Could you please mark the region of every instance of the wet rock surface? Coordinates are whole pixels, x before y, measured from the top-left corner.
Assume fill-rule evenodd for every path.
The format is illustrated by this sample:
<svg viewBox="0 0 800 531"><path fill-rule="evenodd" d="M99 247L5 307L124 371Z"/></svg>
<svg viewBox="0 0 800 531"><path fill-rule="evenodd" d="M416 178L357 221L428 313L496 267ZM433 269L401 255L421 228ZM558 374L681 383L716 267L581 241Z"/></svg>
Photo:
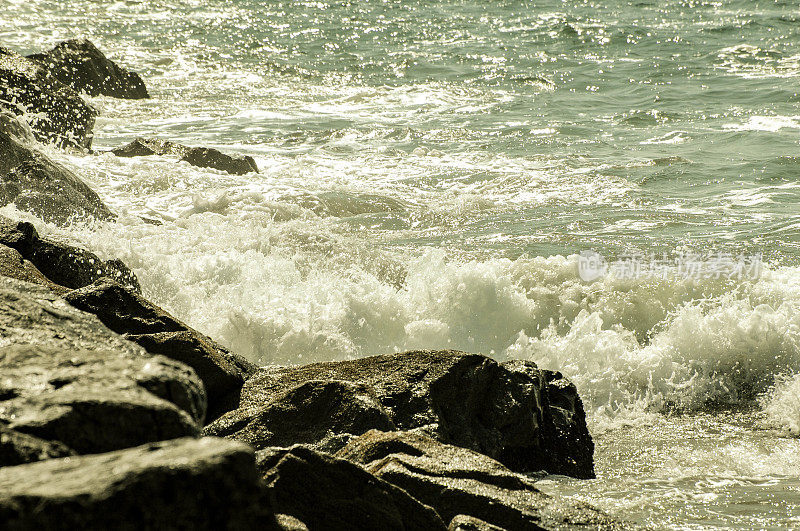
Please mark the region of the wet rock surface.
<svg viewBox="0 0 800 531"><path fill-rule="evenodd" d="M20 466L0 468L0 521L7 530L76 529L174 529L243 530L276 528L264 496L263 487L255 468L252 450L242 444L218 439L178 439L99 455L75 457L68 460L56 459Z"/></svg>
<svg viewBox="0 0 800 531"><path fill-rule="evenodd" d="M54 162L41 152L23 143L15 136L0 129L0 206L14 203L18 209L28 211L46 221L64 225L71 221L89 218L104 220L113 219L115 216L94 191L69 169Z"/></svg>
<svg viewBox="0 0 800 531"><path fill-rule="evenodd" d="M103 326L95 317L73 308L46 288L7 278L0 278L0 333L2 340L0 351L0 423L10 429L49 441L59 442L79 453L93 453L128 447L146 442L197 434L205 413L205 394L200 381L191 369L166 358L147 355L141 348L123 339Z"/></svg>
<svg viewBox="0 0 800 531"><path fill-rule="evenodd" d="M72 89L48 75L47 69L42 65L4 47L0 47L0 106L18 115L26 115L30 120L30 125L36 138L43 142L52 142L62 146L75 146L83 148L90 148L92 140L92 130L98 112L88 104Z"/></svg>
<svg viewBox="0 0 800 531"><path fill-rule="evenodd" d="M176 319L164 310L148 301L135 292L108 278L102 278L87 286L64 295L66 301L76 308L95 315L112 330L139 344L152 354L159 354L191 366L202 381L208 398L209 419L215 418L227 410L228 406L235 407L236 398L246 378L257 369L252 364Z"/></svg>
<svg viewBox="0 0 800 531"><path fill-rule="evenodd" d="M560 380L560 375L539 369L531 362L519 362L506 366L484 356L452 351L416 351L398 354L390 354L340 362L317 363L298 367L275 367L261 369L245 383L241 393L239 412L227 414L233 421L223 432L233 437L232 429L251 429L252 412L307 381L346 381L366 386L384 409L393 425L400 430L421 429L439 441L474 450L499 461L515 471L546 471L582 477L593 477L593 445L585 425L582 407L573 387L549 385ZM579 455L564 455L563 445ZM358 429L368 428L369 422L363 422ZM564 407L574 408L570 416Z"/></svg>
<svg viewBox="0 0 800 531"><path fill-rule="evenodd" d="M49 77L54 79L78 92L83 92L91 96L103 95L117 98L136 99L148 98L149 94L143 81L138 74L121 67L109 59L86 38L66 40L58 44L52 49L46 52L29 55L28 58L42 65L46 70Z"/></svg>
<svg viewBox="0 0 800 531"><path fill-rule="evenodd" d="M168 141L154 138L138 138L128 144L111 150L111 152L120 157L128 157L158 155L174 155L194 166L215 169L233 174L241 175L252 172L258 172L258 168L253 157L242 155L228 155L213 148L193 147L186 146Z"/></svg>
<svg viewBox="0 0 800 531"><path fill-rule="evenodd" d="M261 406L231 411L204 429L204 435L223 436L250 444L257 449L273 446L289 446L293 444L311 444L320 450L336 451L348 441L350 435L358 435L374 428L391 430L395 428L388 414L369 387L344 381L326 381L310 380L273 397L271 401Z"/></svg>
<svg viewBox="0 0 800 531"><path fill-rule="evenodd" d="M510 529L566 529L590 526L599 529L620 529L618 522L587 506L562 503L536 489L534 480L511 471L497 461L464 448L443 444L416 433L371 431L349 442L336 456L364 465L367 471L401 488L422 502L434 508L445 521L451 521L461 515L477 518L490 525Z"/></svg>
<svg viewBox="0 0 800 531"><path fill-rule="evenodd" d="M52 239L40 237L34 226L27 222L16 222L0 215L0 244L12 248L33 265L50 281L66 288L75 289L86 286L102 277L110 277L127 287L138 292L142 289L135 275L124 263L117 259L103 260L90 251Z"/></svg>
<svg viewBox="0 0 800 531"><path fill-rule="evenodd" d="M434 510L411 497L408 493L370 474L356 464L301 446L285 449L268 449L257 452L257 463L265 481L270 501L275 513L292 517L310 529L351 530L426 530L445 529L445 525Z"/></svg>

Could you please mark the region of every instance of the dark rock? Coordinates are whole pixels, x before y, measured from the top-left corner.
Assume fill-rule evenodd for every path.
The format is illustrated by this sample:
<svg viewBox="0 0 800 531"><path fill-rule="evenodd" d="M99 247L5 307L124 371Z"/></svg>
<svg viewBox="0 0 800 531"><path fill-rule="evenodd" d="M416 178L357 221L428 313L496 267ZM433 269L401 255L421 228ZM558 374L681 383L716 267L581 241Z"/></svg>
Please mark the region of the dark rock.
<svg viewBox="0 0 800 531"><path fill-rule="evenodd" d="M52 282L48 279L30 262L24 259L18 251L9 247L0 244L0 275L41 285L46 287L55 292L62 294L68 292L69 290Z"/></svg>
<svg viewBox="0 0 800 531"><path fill-rule="evenodd" d="M213 148L209 148L195 147L188 150L183 156L181 160L198 167L211 168L237 175L241 175L252 172L259 172L254 159L250 156L240 155L227 155Z"/></svg>
<svg viewBox="0 0 800 531"><path fill-rule="evenodd" d="M223 436L249 444L258 449L273 446L289 446L293 444L314 444L319 450L334 451L345 445L351 435L359 435L371 429L394 430L394 426L387 413L369 387L348 382L335 380L321 381L310 380L275 396L267 404L249 409L238 409L227 413L204 429L204 435Z"/></svg>
<svg viewBox="0 0 800 531"><path fill-rule="evenodd" d="M624 528L621 524L591 507L564 503L536 489L531 479L512 472L498 462L485 456L460 447L442 444L422 435L408 432L387 433L371 431L349 443L337 456L364 465L367 471L403 489L418 500L434 508L446 522L460 515L469 515L492 525L510 529L555 529L572 528L617 529Z"/></svg>
<svg viewBox="0 0 800 531"><path fill-rule="evenodd" d="M78 92L84 92L92 96L104 95L117 98L140 99L149 97L145 84L137 73L129 71L110 60L87 39L83 38L61 42L48 52L30 55L29 58L43 65L49 76Z"/></svg>
<svg viewBox="0 0 800 531"><path fill-rule="evenodd" d="M544 378L546 402L550 405L545 412L546 421L543 426L543 436L546 446L550 449L549 464L543 468L552 473L581 477L581 471L593 471L593 460L594 444L586 423L586 417L582 402L574 384L559 372L549 371L539 371L533 364L515 360L501 364L509 371L522 373L534 379L540 372ZM520 468L514 463L526 461L527 456L523 455L516 456L509 452L506 456L506 464L512 468Z"/></svg>
<svg viewBox="0 0 800 531"><path fill-rule="evenodd" d="M53 460L0 469L0 527L10 531L37 530L108 529L128 530L151 529L250 530L274 528L274 520L265 502L264 489L255 468L252 450L239 443L216 439L179 439L105 454Z"/></svg>
<svg viewBox="0 0 800 531"><path fill-rule="evenodd" d="M204 384L208 398L210 419L215 417L236 406L236 400L230 400L229 395L238 393L246 378L256 370L255 366L178 320L162 309L131 290L108 278L102 278L90 285L66 294L65 299L76 308L96 315L110 329L127 337L144 347L150 353L163 355L181 362L193 368Z"/></svg>
<svg viewBox="0 0 800 531"><path fill-rule="evenodd" d="M48 76L47 70L41 65L10 50L0 47L0 106L16 114L30 117L30 125L36 138L43 142L53 142L62 146L71 145L86 148L91 146L92 132L97 112L89 105L72 89Z"/></svg>
<svg viewBox="0 0 800 531"><path fill-rule="evenodd" d="M18 209L31 212L46 221L64 225L72 221L89 217L104 220L114 219L114 215L102 201L97 194L70 170L54 162L40 152L23 144L14 136L0 130L0 206L15 203Z"/></svg>
<svg viewBox="0 0 800 531"><path fill-rule="evenodd" d="M118 259L105 261L89 251L51 239L40 238L34 226L27 222L14 222L0 215L0 244L13 248L34 265L43 275L56 284L72 289L80 288L88 285L100 278L110 277L127 287L141 293L138 280L132 271Z"/></svg>
<svg viewBox="0 0 800 531"><path fill-rule="evenodd" d="M295 446L288 449L270 449L257 452L257 463L266 483L271 506L275 513L288 515L297 519L311 529L340 530L425 530L444 529L445 525L434 510L420 503L402 490L368 473L357 465L302 446Z"/></svg>
<svg viewBox="0 0 800 531"><path fill-rule="evenodd" d="M502 528L498 527L471 516L465 515L458 515L452 519L448 527L448 531L506 531Z"/></svg>
<svg viewBox="0 0 800 531"><path fill-rule="evenodd" d="M3 391L0 403L0 423L13 430L51 441L58 441L79 453L103 452L153 441L198 434L205 411L205 395L200 381L190 368L161 356L149 356L138 346L121 338L102 325L96 317L73 308L44 287L7 278L0 278L0 331L4 344L0 357Z"/></svg>
<svg viewBox="0 0 800 531"><path fill-rule="evenodd" d="M259 172L253 157L241 155L228 155L212 148L190 147L164 140L152 138L138 138L128 144L111 150L116 156L125 157L160 155L174 155L194 166L215 169L233 174L241 175L251 172Z"/></svg>
<svg viewBox="0 0 800 531"><path fill-rule="evenodd" d="M554 373L538 369L532 362L518 362L502 365L484 356L451 351L417 351L338 362L317 363L298 367L276 367L261 369L245 383L241 391L240 410L251 410L270 403L278 396L306 381L340 380L363 384L370 387L393 423L400 430L423 429L439 441L470 449L496 459L515 471L546 471L584 478L593 478L593 444L586 428L582 407L573 387L562 386ZM570 403L573 410L571 414L565 409ZM577 435L578 440L564 440ZM249 413L243 412L240 418L246 418ZM556 421L566 423L556 427Z"/></svg>
<svg viewBox="0 0 800 531"><path fill-rule="evenodd" d="M57 442L48 441L12 430L0 425L0 467L24 464L47 459L70 456L75 454L69 448Z"/></svg>

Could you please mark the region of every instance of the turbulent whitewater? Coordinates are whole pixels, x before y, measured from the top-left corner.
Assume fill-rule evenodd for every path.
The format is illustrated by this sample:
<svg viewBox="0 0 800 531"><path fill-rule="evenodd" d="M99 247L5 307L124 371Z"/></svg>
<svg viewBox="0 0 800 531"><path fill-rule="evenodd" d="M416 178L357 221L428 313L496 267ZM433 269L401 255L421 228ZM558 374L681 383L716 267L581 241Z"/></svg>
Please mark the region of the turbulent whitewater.
<svg viewBox="0 0 800 531"><path fill-rule="evenodd" d="M93 147L100 153L145 135L254 156L261 172L235 176L157 156L122 159L108 153L72 156L48 147L48 154L77 170L121 217L117 223L92 223L61 228L36 221L42 232L71 238L108 257L119 257L135 270L149 299L261 365L336 360L414 348L451 348L534 361L574 379L588 410L596 447L597 481L552 477L539 482L540 488L590 502L615 516L660 528L800 527L800 173L800 14L790 1L513 1L257 2L253 0L158 0L96 1L1 0L0 41L23 54L41 51L68 37L87 36L113 60L141 73L153 98L136 101L90 98L100 112ZM583 281L578 274L578 254L589 249L609 259L634 255L674 258L682 253L762 257L760 276L684 275L678 268L663 275ZM31 217L5 207L10 217Z"/></svg>

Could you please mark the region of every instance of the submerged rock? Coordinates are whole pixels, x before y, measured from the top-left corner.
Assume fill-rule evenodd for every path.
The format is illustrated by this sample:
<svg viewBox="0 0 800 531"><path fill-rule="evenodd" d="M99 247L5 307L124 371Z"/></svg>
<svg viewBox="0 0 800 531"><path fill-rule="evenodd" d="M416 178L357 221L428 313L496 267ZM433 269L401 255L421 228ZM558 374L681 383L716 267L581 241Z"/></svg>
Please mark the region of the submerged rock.
<svg viewBox="0 0 800 531"><path fill-rule="evenodd" d="M243 444L217 439L178 439L105 454L53 460L0 469L0 527L10 530L99 529L137 529L250 530L275 528L275 524L265 499L263 485L255 469L253 451Z"/></svg>
<svg viewBox="0 0 800 531"><path fill-rule="evenodd" d="M46 440L59 442L79 453L103 452L159 440L198 434L205 412L205 395L201 382L190 368L161 356L149 356L138 346L122 339L104 326L93 316L73 308L46 288L7 278L0 278L0 328L4 345L0 352L0 423L10 429Z"/></svg>
<svg viewBox="0 0 800 531"><path fill-rule="evenodd" d="M242 155L229 155L212 148L190 147L164 140L152 138L138 138L128 144L111 150L116 156L125 157L160 155L174 155L194 166L215 169L233 174L241 175L251 172L259 172L253 157Z"/></svg>
<svg viewBox="0 0 800 531"><path fill-rule="evenodd" d="M72 89L48 75L47 69L42 65L4 47L0 47L0 106L18 115L24 115L31 127L36 138L43 142L53 142L61 146L71 145L86 148L91 146L93 126L98 112L89 105Z"/></svg>
<svg viewBox="0 0 800 531"><path fill-rule="evenodd" d="M371 431L351 441L337 456L363 465L367 471L401 488L420 501L434 508L445 521L450 521L461 515L469 515L491 525L509 529L557 529L591 527L595 529L608 529L623 528L621 524L591 507L567 504L539 491L531 479L511 471L497 461L464 448L443 444L417 433Z"/></svg>
<svg viewBox="0 0 800 531"><path fill-rule="evenodd" d="M559 374L538 369L531 361L502 364L484 356L452 351L415 351L340 362L317 363L298 367L276 367L260 369L242 388L239 410L228 413L206 429L208 433L222 434L256 443L260 434L275 433L272 423L277 408L290 406L314 413L313 401L305 406L289 393L303 383L341 381L358 384L369 390L351 394L352 399L340 392L338 396L352 401L361 396L373 396L395 428L402 430L421 429L439 441L470 449L495 459L516 471L545 471L585 478L593 477L593 444L586 425L582 405L573 386ZM308 414L304 434L313 438L327 430L348 429L331 423L324 415ZM367 408L354 424L361 432L387 424L386 420ZM352 404L349 410L359 414L360 408ZM337 404L336 411L346 411L345 407Z"/></svg>
<svg viewBox="0 0 800 531"><path fill-rule="evenodd" d="M213 419L235 406L238 399L238 394L246 378L256 370L255 366L175 318L133 291L108 278L102 278L87 286L64 295L65 300L78 309L94 314L112 330L139 344L152 354L160 354L183 363L193 368L204 384L208 399L209 417Z"/></svg>
<svg viewBox="0 0 800 531"><path fill-rule="evenodd" d="M311 529L342 530L426 530L445 529L445 525L434 510L414 499L401 489L370 474L356 464L301 446L286 449L274 448L257 452L257 464L263 475L274 512L292 517Z"/></svg>
<svg viewBox="0 0 800 531"><path fill-rule="evenodd" d="M92 96L104 95L117 98L138 99L150 97L140 75L119 66L108 58L86 38L68 40L60 43L47 52L30 55L27 57L44 66L49 76L79 92L84 92Z"/></svg>
<svg viewBox="0 0 800 531"><path fill-rule="evenodd" d="M103 277L110 277L130 289L141 292L141 288L135 274L119 259L103 260L90 251L51 239L40 237L34 226L27 222L15 222L0 215L0 243L17 251L51 282L63 287L73 289L84 287Z"/></svg>
<svg viewBox="0 0 800 531"><path fill-rule="evenodd" d="M42 153L18 140L15 136L0 129L0 206L14 203L18 209L28 211L49 222L63 225L77 219L93 218L103 220L113 219L115 216L94 191L69 169L54 162Z"/></svg>

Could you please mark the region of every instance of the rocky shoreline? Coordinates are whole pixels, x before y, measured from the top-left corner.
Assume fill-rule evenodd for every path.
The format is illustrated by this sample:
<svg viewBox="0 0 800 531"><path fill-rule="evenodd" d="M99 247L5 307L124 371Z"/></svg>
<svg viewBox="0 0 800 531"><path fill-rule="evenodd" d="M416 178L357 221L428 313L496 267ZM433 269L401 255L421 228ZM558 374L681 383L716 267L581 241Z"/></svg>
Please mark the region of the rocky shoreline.
<svg viewBox="0 0 800 531"><path fill-rule="evenodd" d="M301 366L258 368L144 298L134 273L118 260L103 260L88 250L40 236L33 224L2 218L0 229L0 527L10 529L118 528L123 529L556 529L629 527L593 508L562 501L540 492L534 483L544 473L594 478L592 442L576 387L558 372L542 370L529 361L497 362L485 356L453 351L417 351ZM149 97L142 78L112 62L86 40L73 40L26 58L0 46L0 205L12 204L47 221L63 225L89 217L113 222L115 215L76 174L50 160L36 145L41 141L90 154L95 111L78 92L130 98ZM240 174L259 170L251 158L184 146L161 139L139 139L112 152L120 156L175 156L192 164Z"/></svg>

